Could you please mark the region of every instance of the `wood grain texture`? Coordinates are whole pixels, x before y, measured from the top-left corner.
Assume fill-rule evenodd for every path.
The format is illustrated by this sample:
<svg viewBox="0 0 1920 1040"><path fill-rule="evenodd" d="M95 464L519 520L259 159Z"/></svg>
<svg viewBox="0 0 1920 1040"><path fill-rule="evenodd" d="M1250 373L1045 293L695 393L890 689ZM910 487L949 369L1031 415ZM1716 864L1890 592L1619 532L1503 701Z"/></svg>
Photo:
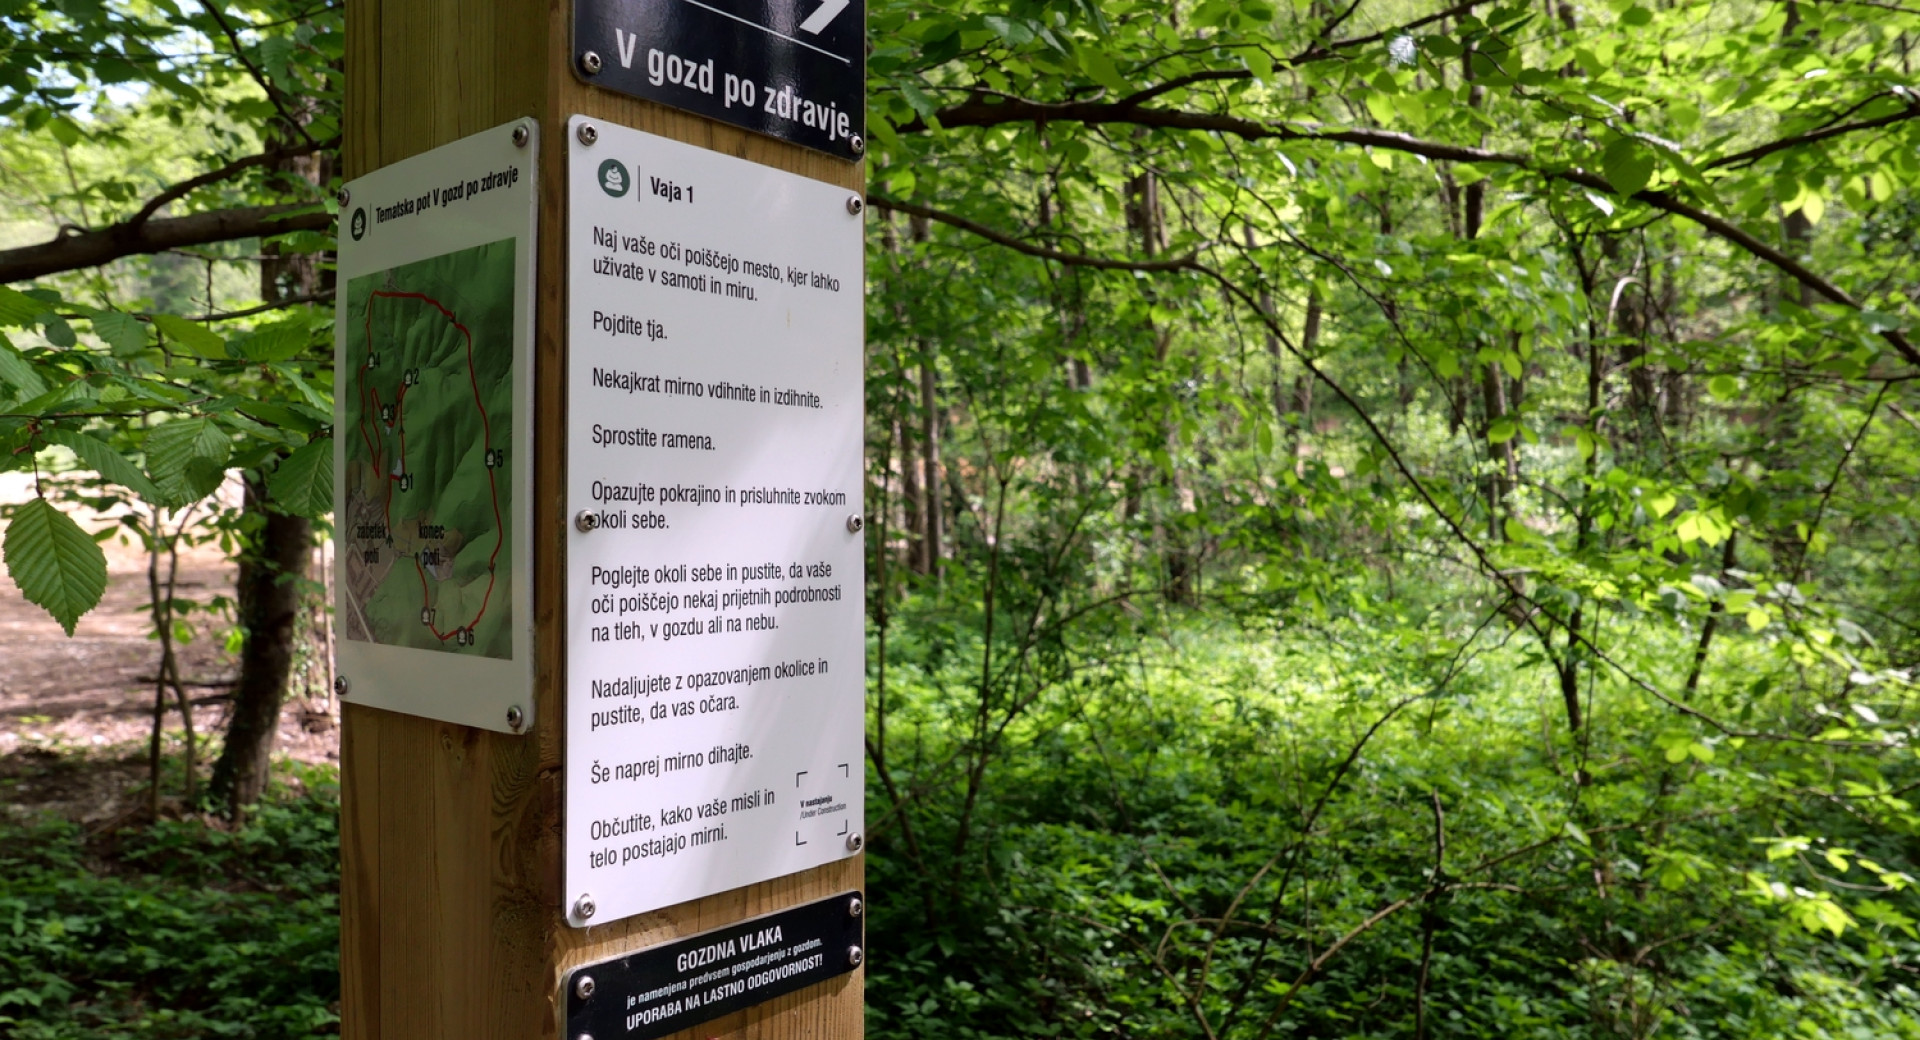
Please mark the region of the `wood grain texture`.
<svg viewBox="0 0 1920 1040"><path fill-rule="evenodd" d="M349 6L344 169L351 178L517 117L536 116L542 129L534 395L535 447L534 506L535 725L531 736L516 737L350 705L345 710L342 755L342 1034L349 1040L517 1040L559 1037L559 980L568 969L864 885L863 857L606 925L576 930L563 924L560 883L563 732L566 354L566 121L582 113L858 191L865 168L584 84L572 72L570 4L529 0L355 0ZM863 1033L864 970L677 1034L733 1040L857 1040Z"/></svg>

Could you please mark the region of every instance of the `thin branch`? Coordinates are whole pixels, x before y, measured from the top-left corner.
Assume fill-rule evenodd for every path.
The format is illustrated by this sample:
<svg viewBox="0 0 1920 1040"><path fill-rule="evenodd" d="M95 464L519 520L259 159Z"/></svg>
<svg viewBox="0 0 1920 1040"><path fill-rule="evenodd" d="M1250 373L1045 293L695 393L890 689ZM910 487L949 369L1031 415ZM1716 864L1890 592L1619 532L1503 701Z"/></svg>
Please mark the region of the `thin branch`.
<svg viewBox="0 0 1920 1040"><path fill-rule="evenodd" d="M1748 164L1773 153L1860 131L1884 127L1920 117L1920 105L1910 104L1904 110L1874 119L1834 125L1779 139L1702 164L1698 167L1703 170L1739 164Z"/></svg>
<svg viewBox="0 0 1920 1040"><path fill-rule="evenodd" d="M232 46L234 54L261 88L285 122L309 144L315 143L302 122L294 116L285 103L285 94L271 82L264 72L248 55L236 31L221 10L223 5L209 0L203 0L201 6L217 23Z"/></svg>
<svg viewBox="0 0 1920 1040"><path fill-rule="evenodd" d="M932 220L952 226L1027 255L1068 265L1108 270L1163 272L1192 269L1195 257L1191 254L1174 259L1158 261L1131 261L1066 253L1030 243L948 212L880 196L869 196L868 204L880 210L899 212Z"/></svg>
<svg viewBox="0 0 1920 1040"><path fill-rule="evenodd" d="M1398 132L1367 128L1328 128L1312 124L1266 123L1238 116L1097 102L1048 103L1017 99L993 103L972 100L938 111L934 116L942 127L989 127L1018 122L1078 122L1089 125L1123 124L1157 128L1208 131L1247 139L1341 143L1416 155L1432 160L1502 165L1611 195L1620 195L1602 175L1580 167L1545 167L1525 155L1426 140ZM1630 196L1633 200L1690 221L1737 246L1839 304L1854 310L1864 310L1862 303L1794 258L1729 221L1660 190L1642 190ZM1879 333L1908 362L1920 367L1920 352L1901 330L1889 329ZM982 235L1027 252L1036 248L993 234ZM928 130L927 121L917 120L900 126L901 133Z"/></svg>
<svg viewBox="0 0 1920 1040"><path fill-rule="evenodd" d="M165 206L184 197L197 189L226 180L248 169L335 148L341 140L337 136L321 142L311 141L246 157L171 186L149 200L139 211L120 223L124 226L137 228Z"/></svg>

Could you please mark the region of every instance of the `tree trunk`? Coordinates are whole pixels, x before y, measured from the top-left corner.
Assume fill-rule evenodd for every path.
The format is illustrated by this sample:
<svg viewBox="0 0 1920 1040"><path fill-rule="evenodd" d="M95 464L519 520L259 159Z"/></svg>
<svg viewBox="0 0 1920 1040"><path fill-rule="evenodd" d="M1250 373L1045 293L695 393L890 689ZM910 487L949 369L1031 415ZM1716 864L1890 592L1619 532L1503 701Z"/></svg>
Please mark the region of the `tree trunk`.
<svg viewBox="0 0 1920 1040"><path fill-rule="evenodd" d="M294 652L294 635L312 543L312 524L305 519L272 510L267 503L264 477L249 474L245 488L247 510L265 519L254 544L242 555L239 568L237 618L243 637L240 670L224 745L210 781L210 793L231 819L239 820L264 791Z"/></svg>

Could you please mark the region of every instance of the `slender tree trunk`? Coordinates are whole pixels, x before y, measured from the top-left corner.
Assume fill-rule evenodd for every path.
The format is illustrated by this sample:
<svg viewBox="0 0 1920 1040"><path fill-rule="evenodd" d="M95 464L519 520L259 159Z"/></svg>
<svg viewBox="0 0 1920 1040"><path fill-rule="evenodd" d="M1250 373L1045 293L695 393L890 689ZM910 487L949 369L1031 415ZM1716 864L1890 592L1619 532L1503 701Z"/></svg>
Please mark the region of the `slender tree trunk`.
<svg viewBox="0 0 1920 1040"><path fill-rule="evenodd" d="M312 524L306 519L276 511L268 505L263 477L249 474L244 488L249 509L264 519L257 541L240 559L237 615L243 638L240 669L225 743L210 780L210 792L232 819L242 819L246 807L259 799L267 783L270 760L294 655L294 633L301 606L307 564L311 556Z"/></svg>
<svg viewBox="0 0 1920 1040"><path fill-rule="evenodd" d="M941 507L940 440L941 435L935 364L931 357L925 357L919 368L921 407L921 456L924 529L922 542L924 573L939 578L943 558L943 511Z"/></svg>

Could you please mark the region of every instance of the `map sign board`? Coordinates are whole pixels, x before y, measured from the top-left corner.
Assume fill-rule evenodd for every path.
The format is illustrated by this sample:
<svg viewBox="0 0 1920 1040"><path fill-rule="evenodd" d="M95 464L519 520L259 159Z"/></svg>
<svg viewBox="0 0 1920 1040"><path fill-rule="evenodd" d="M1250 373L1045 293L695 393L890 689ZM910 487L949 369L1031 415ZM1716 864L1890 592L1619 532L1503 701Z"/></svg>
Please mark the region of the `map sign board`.
<svg viewBox="0 0 1920 1040"><path fill-rule="evenodd" d="M851 160L863 153L865 82L865 0L576 0L574 29L575 69L585 81Z"/></svg>
<svg viewBox="0 0 1920 1040"><path fill-rule="evenodd" d="M575 117L568 129L567 420L566 714L563 891L570 924L598 924L832 862L858 851L864 811L863 396L863 221L847 190L631 129Z"/></svg>
<svg viewBox="0 0 1920 1040"><path fill-rule="evenodd" d="M462 139L349 182L341 213L336 326L335 469L337 663L348 701L506 732L523 732L532 724L532 612L530 598L531 363L537 126L526 119Z"/></svg>

